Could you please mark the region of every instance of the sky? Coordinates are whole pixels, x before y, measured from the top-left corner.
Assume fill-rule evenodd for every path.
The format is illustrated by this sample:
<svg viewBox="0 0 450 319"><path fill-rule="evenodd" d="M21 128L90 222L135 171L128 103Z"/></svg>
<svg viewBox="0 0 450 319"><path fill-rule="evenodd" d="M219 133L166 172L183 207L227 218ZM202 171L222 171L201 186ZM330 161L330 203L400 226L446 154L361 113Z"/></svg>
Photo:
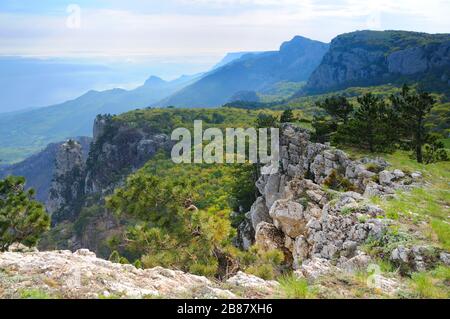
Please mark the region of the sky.
<svg viewBox="0 0 450 319"><path fill-rule="evenodd" d="M437 33L450 33L450 0L227 0L70 0L0 0L0 58L23 57L40 61L58 59L66 64L78 63L108 68L108 73L121 72L126 69L132 70L133 78L125 77L121 84L115 76L103 82L85 84L101 88L115 86L130 87L144 80L153 73L166 79L172 79L183 74L191 74L207 70L216 63L228 52L277 50L282 42L289 40L296 35L300 35L327 42L342 33L365 29L379 30L396 29Z"/></svg>

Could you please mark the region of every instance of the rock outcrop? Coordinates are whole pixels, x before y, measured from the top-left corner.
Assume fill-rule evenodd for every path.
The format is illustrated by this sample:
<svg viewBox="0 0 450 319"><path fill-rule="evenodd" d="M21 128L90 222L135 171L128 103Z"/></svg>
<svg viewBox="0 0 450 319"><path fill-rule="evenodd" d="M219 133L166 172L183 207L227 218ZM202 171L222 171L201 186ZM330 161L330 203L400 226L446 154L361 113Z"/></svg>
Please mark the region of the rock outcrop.
<svg viewBox="0 0 450 319"><path fill-rule="evenodd" d="M94 124L94 141L91 151L87 160L87 167L85 177L85 194L101 193L106 194L110 192L123 181L124 176L140 168L160 150L170 151L173 144L168 135L159 133L158 131L148 127L146 130L130 127L124 123L112 120L110 116L98 116Z"/></svg>
<svg viewBox="0 0 450 319"><path fill-rule="evenodd" d="M115 235L120 228L120 221L101 206L101 201L116 188L121 186L127 176L140 168L156 154L160 151L170 151L173 144L169 136L152 127L139 128L131 127L128 123L116 120L110 115L96 117L94 128L94 138L87 157L83 148L78 142L71 140L61 145L57 152L55 164L55 172L49 196L46 205L49 212L52 216L52 225L61 227L55 229L51 239L41 241L40 248L45 250L57 248L75 250L82 248L88 248L96 252L103 257L109 256L110 252L105 247L105 240L110 236ZM76 231L70 224L79 221L80 214L85 207L90 207L82 221L77 223Z"/></svg>
<svg viewBox="0 0 450 319"><path fill-rule="evenodd" d="M352 269L364 259L359 248L368 238L376 239L382 237L392 221L384 217L384 210L370 203L367 196L393 196L396 189L408 189L416 183L412 176L399 170L389 171L387 162L379 158L371 159L352 160L344 152L326 145L311 142L309 132L289 124L283 124L281 128L280 141L280 156L281 168L277 174L261 176L256 185L261 195L256 201L240 229L251 231L240 235L247 238L255 231L255 242L264 249L279 249L284 251L285 256L290 254L294 269L303 269L314 260L319 260L318 268L323 268L330 263L343 269Z"/></svg>
<svg viewBox="0 0 450 319"><path fill-rule="evenodd" d="M42 252L24 247L18 247L15 251L0 253L0 298L26 298L28 292L39 292L39 297L62 298L66 299L117 298L216 298L231 299L238 298L238 293L250 298L263 298L271 296L276 292L279 286L277 282L264 280L260 278L240 272L226 281L226 289L223 284L212 281L205 277L159 267L148 269L140 269L128 264L120 264L97 258L95 254L86 249L80 249L73 253L65 250Z"/></svg>
<svg viewBox="0 0 450 319"><path fill-rule="evenodd" d="M70 140L60 145L56 154L55 169L53 180L46 205L55 225L64 221L73 221L77 218L84 203L86 197L96 194L104 195L110 193L114 188L122 183L126 175L140 168L160 150L169 150L173 144L169 136L155 132L150 129L146 131L129 127L125 124L113 120L111 116L105 115L96 118L93 130L94 137L88 157L79 142Z"/></svg>
<svg viewBox="0 0 450 319"><path fill-rule="evenodd" d="M26 178L26 187L34 189L36 192L36 199L44 204L47 201L52 182L55 172L55 168L56 156L63 142L58 143L51 143L44 149L38 153L33 155L21 162L0 168L0 178L3 178L9 175L18 176L22 176ZM77 137L72 139L75 139L81 145L84 159L86 159L88 155L92 139L89 137Z"/></svg>
<svg viewBox="0 0 450 319"><path fill-rule="evenodd" d="M48 212L53 215L52 220L56 223L62 220L73 220L74 216L73 212L77 209L79 209L78 204L83 195L84 189L83 177L85 170L85 162L83 155L81 144L74 140L70 140L60 145L56 155L54 178L52 182L46 207Z"/></svg>
<svg viewBox="0 0 450 319"><path fill-rule="evenodd" d="M123 265L96 258L95 254L85 249L81 249L73 253L69 251L36 252L22 253L8 252L0 254L0 268L4 272L0 272L0 297L20 297L20 293L31 289L35 291L39 290L52 297L59 298L99 298L104 297L127 298L153 298L157 297L170 298L195 297L202 298L236 298L235 294L228 290L222 289L207 278L159 267L145 270L136 268L131 265ZM21 281L11 279L12 274Z"/></svg>

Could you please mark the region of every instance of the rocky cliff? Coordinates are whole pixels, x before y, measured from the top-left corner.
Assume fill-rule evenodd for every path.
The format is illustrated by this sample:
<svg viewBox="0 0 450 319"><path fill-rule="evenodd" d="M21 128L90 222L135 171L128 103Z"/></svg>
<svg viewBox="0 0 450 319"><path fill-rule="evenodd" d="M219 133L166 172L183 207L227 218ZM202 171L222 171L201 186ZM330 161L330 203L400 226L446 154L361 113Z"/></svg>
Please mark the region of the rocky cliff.
<svg viewBox="0 0 450 319"><path fill-rule="evenodd" d="M338 36L332 42L329 50L318 67L312 74L302 92L303 94L328 92L353 86L361 86L408 82L422 82L426 86L433 83L431 89L444 91L448 92L450 84L450 34L430 34L400 31L359 31Z"/></svg>
<svg viewBox="0 0 450 319"><path fill-rule="evenodd" d="M281 169L279 173L261 176L256 185L261 195L253 205L245 220L239 227L239 242L245 250L254 242L265 250L278 249L284 251L286 263L296 269L301 276L314 277L322 272L335 268L356 270L360 268L364 269L370 264L370 258L361 250L361 246L369 240L382 241L389 235L390 229L396 222L388 218L381 208L371 203L371 197L389 198L394 196L398 189L409 190L421 183L421 174L417 172L407 174L399 170L388 170L388 163L380 159L351 160L347 154L342 151L326 145L311 142L309 132L288 124L284 124L281 129L280 153L281 157ZM390 252L393 263L408 265L416 271L423 271L427 269L442 257L444 261L450 254L431 247L416 246L408 250L407 257L400 259L394 243ZM435 256L430 259L424 256ZM417 254L410 254L413 250Z"/></svg>
<svg viewBox="0 0 450 319"><path fill-rule="evenodd" d="M56 155L54 177L51 186L48 199L46 204L47 210L52 216L53 223L56 223L66 219L73 220L75 212L80 209L81 202L84 190L83 177L85 173L85 161L82 155L82 146L74 140L70 140L60 145Z"/></svg>
<svg viewBox="0 0 450 319"><path fill-rule="evenodd" d="M81 248L89 248L97 252L102 251L102 245L108 236L120 227L120 222L103 208L102 204L105 196L111 193L115 188L121 184L128 175L141 167L160 150L170 151L172 144L168 135L158 133L158 129L145 129L132 127L127 123L116 121L109 115L96 117L93 132L93 139L88 157L84 159L82 148L79 142L71 140L59 146L56 156L55 171L49 196L46 205L49 212L52 216L52 224L57 227L52 230L51 234L42 241L41 248L49 249L58 248L75 250ZM89 210L85 212L80 221L80 215L84 208L90 206ZM107 257L109 253L105 252L102 257Z"/></svg>
<svg viewBox="0 0 450 319"><path fill-rule="evenodd" d="M42 151L17 164L6 166L4 168L0 168L0 178L10 175L18 176L22 176L26 178L27 188L32 188L36 190L36 199L43 203L47 201L53 177L55 173L55 165L57 153L60 147L64 142L50 144ZM72 139L75 139L81 145L83 158L86 159L88 155L90 146L92 139L88 137L77 137Z"/></svg>
<svg viewBox="0 0 450 319"><path fill-rule="evenodd" d="M160 133L157 128L135 128L123 122L115 121L109 116L98 116L94 123L94 139L92 148L87 161L87 165L85 177L85 190L86 194L102 193L107 193L113 190L116 186L122 182L125 176L141 167L159 151L170 151L173 144L168 135Z"/></svg>

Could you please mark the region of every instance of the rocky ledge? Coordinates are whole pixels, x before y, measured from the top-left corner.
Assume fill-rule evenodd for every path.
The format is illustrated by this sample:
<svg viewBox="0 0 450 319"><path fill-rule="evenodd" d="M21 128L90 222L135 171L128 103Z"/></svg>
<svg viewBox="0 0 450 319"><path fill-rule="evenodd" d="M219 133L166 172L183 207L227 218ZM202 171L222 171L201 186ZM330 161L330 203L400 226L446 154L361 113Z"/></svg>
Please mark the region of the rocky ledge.
<svg viewBox="0 0 450 319"><path fill-rule="evenodd" d="M0 298L25 298L30 294L36 294L40 297L82 299L91 298L239 298L232 290L237 290L247 296L260 297L269 297L279 285L275 282L268 282L254 276L248 275L241 272L227 281L225 288L205 277L185 273L181 271L171 270L159 267L148 269L140 269L130 265L119 264L97 258L95 254L84 248L73 253L69 251L58 251L40 252L36 250L27 250L20 252L6 252L0 254Z"/></svg>

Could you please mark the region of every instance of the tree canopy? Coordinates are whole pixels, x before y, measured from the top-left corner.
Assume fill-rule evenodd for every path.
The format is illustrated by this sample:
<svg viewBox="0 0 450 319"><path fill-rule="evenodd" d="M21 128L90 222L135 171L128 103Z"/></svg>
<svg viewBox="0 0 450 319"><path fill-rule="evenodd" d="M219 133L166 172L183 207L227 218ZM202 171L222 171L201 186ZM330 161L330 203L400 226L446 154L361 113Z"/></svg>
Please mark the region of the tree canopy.
<svg viewBox="0 0 450 319"><path fill-rule="evenodd" d="M6 251L12 243L20 243L29 246L33 246L37 244L42 234L50 228L50 218L42 204L34 200L34 190L25 190L25 179L22 177L16 177L10 176L3 180L0 180L0 251Z"/></svg>

